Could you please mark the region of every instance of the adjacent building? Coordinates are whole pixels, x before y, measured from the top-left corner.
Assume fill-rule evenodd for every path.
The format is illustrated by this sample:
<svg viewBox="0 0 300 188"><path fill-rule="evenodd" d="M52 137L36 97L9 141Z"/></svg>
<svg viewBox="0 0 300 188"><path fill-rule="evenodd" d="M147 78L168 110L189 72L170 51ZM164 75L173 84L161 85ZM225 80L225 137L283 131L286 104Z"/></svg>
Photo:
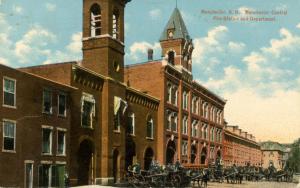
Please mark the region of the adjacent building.
<svg viewBox="0 0 300 188"><path fill-rule="evenodd" d="M262 166L263 168L267 168L272 165L273 166L278 170L279 170L283 169L288 158L288 153L289 153L288 149L279 143L277 142L269 141L264 142L260 143L262 152Z"/></svg>
<svg viewBox="0 0 300 188"><path fill-rule="evenodd" d="M160 43L162 50L162 60L152 60L153 54L153 50L149 49L148 53L149 61L144 63L130 65L125 67L125 80L127 84L155 97L160 99L160 104L158 110L158 116L157 149L156 158L162 163L167 164L172 163L178 160L185 166L194 167L206 166L209 164L214 163L217 158L221 158L222 154L223 129L224 125L224 108L226 101L201 85L193 79L192 68L192 55L194 47L192 41L179 10L175 8L160 37Z"/></svg>
<svg viewBox="0 0 300 188"><path fill-rule="evenodd" d="M261 159L262 155L261 151L260 146L256 141L254 136L253 135L241 130L238 126L231 126L229 125L225 127L224 134L223 157L223 162L225 167L234 165L234 164L238 166L245 166L249 165L259 167L261 166Z"/></svg>

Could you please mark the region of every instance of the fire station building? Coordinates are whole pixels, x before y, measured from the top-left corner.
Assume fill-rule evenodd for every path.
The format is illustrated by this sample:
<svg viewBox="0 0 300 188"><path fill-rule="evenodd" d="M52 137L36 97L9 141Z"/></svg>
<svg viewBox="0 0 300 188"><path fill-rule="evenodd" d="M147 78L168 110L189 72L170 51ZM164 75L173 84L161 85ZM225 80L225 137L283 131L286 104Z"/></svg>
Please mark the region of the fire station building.
<svg viewBox="0 0 300 188"><path fill-rule="evenodd" d="M126 4L131 0L83 0L83 57L82 61L67 62L14 69L0 64L0 75L3 85L0 89L0 133L0 186L15 187L60 187L64 185L64 180L66 176L70 179L70 185L109 184L119 181L123 177L127 168L135 162L139 162L143 168L147 169L152 159L156 158L161 164L173 163L178 160L188 167L199 167L214 163L217 158L221 158L223 154L224 114L224 108L226 101L193 80L192 63L193 43L179 10L175 8L160 38L160 42L162 49L162 60L152 60L153 51L149 50L149 62L127 66L124 65L124 13Z"/></svg>

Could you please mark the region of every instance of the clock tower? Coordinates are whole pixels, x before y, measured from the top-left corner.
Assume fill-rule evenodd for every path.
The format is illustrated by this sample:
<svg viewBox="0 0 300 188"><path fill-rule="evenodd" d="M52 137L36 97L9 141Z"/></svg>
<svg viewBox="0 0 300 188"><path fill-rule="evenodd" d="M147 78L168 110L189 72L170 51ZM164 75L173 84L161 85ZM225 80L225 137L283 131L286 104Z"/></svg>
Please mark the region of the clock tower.
<svg viewBox="0 0 300 188"><path fill-rule="evenodd" d="M82 46L83 54L83 60L82 65L87 68L93 71L116 80L122 82L124 81L124 10L126 3L131 0L83 0L83 41L82 39L83 47Z"/></svg>
<svg viewBox="0 0 300 188"><path fill-rule="evenodd" d="M194 48L193 46L192 39L191 39L184 22L180 12L178 8L176 7L173 12L171 17L168 22L160 38L160 42L162 50L162 57L170 64L177 67L182 68L190 72L192 71L192 53Z"/></svg>

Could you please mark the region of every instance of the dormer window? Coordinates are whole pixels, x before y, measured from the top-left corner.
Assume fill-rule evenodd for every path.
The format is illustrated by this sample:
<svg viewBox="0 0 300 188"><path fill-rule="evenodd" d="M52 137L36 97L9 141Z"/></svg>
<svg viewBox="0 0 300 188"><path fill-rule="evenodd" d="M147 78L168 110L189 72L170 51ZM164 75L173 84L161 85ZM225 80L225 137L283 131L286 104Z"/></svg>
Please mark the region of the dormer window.
<svg viewBox="0 0 300 188"><path fill-rule="evenodd" d="M168 39L173 39L174 34L174 30L173 29L169 29L167 35L168 33Z"/></svg>
<svg viewBox="0 0 300 188"><path fill-rule="evenodd" d="M93 37L101 35L101 20L102 22L101 13L101 9L99 5L98 4L94 4L91 8L90 10L91 14L90 23L91 37Z"/></svg>
<svg viewBox="0 0 300 188"><path fill-rule="evenodd" d="M170 64L174 65L175 59L175 52L174 51L170 51L169 53L168 51L168 63L170 63Z"/></svg>
<svg viewBox="0 0 300 188"><path fill-rule="evenodd" d="M114 11L112 19L112 36L114 39L118 39L119 37L119 23L118 25L119 21L119 16L118 11Z"/></svg>

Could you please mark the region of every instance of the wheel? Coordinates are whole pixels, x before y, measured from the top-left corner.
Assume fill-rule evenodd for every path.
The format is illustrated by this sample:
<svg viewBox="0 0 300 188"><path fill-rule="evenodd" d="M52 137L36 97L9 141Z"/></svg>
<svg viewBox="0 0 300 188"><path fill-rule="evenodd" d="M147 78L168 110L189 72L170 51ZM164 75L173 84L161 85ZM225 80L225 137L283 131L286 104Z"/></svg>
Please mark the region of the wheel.
<svg viewBox="0 0 300 188"><path fill-rule="evenodd" d="M173 185L176 187L180 187L181 183L181 179L180 175L177 174L173 176L172 181Z"/></svg>

